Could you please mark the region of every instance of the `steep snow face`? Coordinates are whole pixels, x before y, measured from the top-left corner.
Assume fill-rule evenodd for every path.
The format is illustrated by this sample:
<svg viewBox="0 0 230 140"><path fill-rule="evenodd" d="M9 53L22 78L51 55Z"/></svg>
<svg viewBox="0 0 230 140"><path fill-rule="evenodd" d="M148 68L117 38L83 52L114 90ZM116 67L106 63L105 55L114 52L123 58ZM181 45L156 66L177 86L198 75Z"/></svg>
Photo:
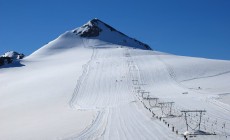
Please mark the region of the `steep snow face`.
<svg viewBox="0 0 230 140"><path fill-rule="evenodd" d="M80 27L74 30L73 29L73 33L82 37L92 38L95 39L99 39L103 41L109 42L115 44L127 46L144 49L151 50L151 49L148 45L137 40L133 38L131 38L119 31L118 31L109 25L105 23L98 19L94 19L92 20Z"/></svg>

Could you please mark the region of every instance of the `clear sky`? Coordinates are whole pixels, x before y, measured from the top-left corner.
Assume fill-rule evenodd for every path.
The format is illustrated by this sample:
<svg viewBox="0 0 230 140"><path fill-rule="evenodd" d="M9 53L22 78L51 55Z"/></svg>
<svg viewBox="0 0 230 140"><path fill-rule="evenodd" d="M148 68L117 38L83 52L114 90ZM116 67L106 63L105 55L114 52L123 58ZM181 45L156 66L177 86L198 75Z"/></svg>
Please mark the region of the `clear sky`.
<svg viewBox="0 0 230 140"><path fill-rule="evenodd" d="M135 38L150 45L154 49L160 51L181 55L230 60L230 0L86 0L4 0L0 0L0 54L12 50L28 55L50 41L54 39L66 31L80 26L93 18L98 18L131 37Z"/></svg>

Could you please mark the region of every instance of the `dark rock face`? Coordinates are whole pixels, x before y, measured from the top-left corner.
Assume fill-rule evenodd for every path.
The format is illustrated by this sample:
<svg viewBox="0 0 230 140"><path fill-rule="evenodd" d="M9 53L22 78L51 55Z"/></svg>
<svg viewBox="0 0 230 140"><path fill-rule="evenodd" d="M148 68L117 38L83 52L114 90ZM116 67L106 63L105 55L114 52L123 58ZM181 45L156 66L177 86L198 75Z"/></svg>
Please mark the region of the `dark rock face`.
<svg viewBox="0 0 230 140"><path fill-rule="evenodd" d="M100 35L98 34L102 31L99 27L95 26L92 26L86 25L84 26L88 26L89 29L83 32L79 32L80 36L83 37L96 37Z"/></svg>
<svg viewBox="0 0 230 140"><path fill-rule="evenodd" d="M99 36L100 32L102 32L102 29L98 27L99 22L103 23L112 33L114 31L126 36L126 35L118 31L109 25L105 23L98 19L94 19L90 21L92 25L85 24L87 25L82 26L82 28L84 28L88 29L83 32L79 31L81 32L77 32L77 30L76 30L72 33L76 33L76 34L81 36L82 37L95 37Z"/></svg>
<svg viewBox="0 0 230 140"><path fill-rule="evenodd" d="M149 45L146 44L139 41L135 39L134 40L134 41L143 46L148 50L152 50Z"/></svg>
<svg viewBox="0 0 230 140"><path fill-rule="evenodd" d="M3 56L2 54L2 57L10 57L12 59L23 59L25 55L23 53L19 53L14 51L8 51L10 52L6 52Z"/></svg>
<svg viewBox="0 0 230 140"><path fill-rule="evenodd" d="M119 31L115 29L109 25L105 23L98 19L93 19L91 22L97 23L100 22L104 24L109 30L110 28L110 31L118 32L119 33L125 36L126 36L126 35Z"/></svg>
<svg viewBox="0 0 230 140"><path fill-rule="evenodd" d="M18 53L13 51L11 51L4 54L5 55L0 56L0 66L2 66L6 64L10 64L14 62L20 60L18 59L23 59L25 55L23 54Z"/></svg>
<svg viewBox="0 0 230 140"><path fill-rule="evenodd" d="M13 59L9 57L0 57L0 66L4 65L5 64L9 64L13 62Z"/></svg>
<svg viewBox="0 0 230 140"><path fill-rule="evenodd" d="M99 33L103 30L101 29L97 26L97 22L95 19L91 21L91 24L93 25L89 25L87 24L81 27L86 29L87 30L77 32L77 30L76 30L72 33L75 33L80 36L83 37L95 37L99 36Z"/></svg>
<svg viewBox="0 0 230 140"><path fill-rule="evenodd" d="M108 29L112 32L116 32L128 38L129 38L138 44L142 46L148 50L153 50L148 45L137 40L133 38L128 37L128 36L121 32L115 29L109 25L105 23L98 19L94 19L92 20L87 24L86 24L79 28L73 31L73 33L81 37L97 37L99 36L102 31L103 33L103 28L102 30L99 26L99 24L103 24ZM124 43L128 42L126 41L128 40L123 40Z"/></svg>
<svg viewBox="0 0 230 140"><path fill-rule="evenodd" d="M0 66L4 65L4 58L0 57Z"/></svg>
<svg viewBox="0 0 230 140"><path fill-rule="evenodd" d="M19 54L18 57L18 59L22 59L26 56L23 54Z"/></svg>

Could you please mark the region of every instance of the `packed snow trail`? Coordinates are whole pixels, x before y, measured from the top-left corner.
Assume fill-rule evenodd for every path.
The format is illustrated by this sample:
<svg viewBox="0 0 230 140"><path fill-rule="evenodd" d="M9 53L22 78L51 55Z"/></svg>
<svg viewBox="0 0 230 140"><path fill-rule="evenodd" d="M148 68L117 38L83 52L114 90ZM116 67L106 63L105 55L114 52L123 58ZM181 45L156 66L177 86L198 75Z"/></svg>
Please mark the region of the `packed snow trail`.
<svg viewBox="0 0 230 140"><path fill-rule="evenodd" d="M203 109L208 110L202 122L201 129L210 132L219 134L215 136L205 136L206 139L223 139L230 131L229 126L230 107L218 101L216 97L211 94L203 94L205 90L191 90L182 83L178 82L191 77L196 77L204 73L202 68L197 66L198 72L181 78L176 67L177 61L170 66L163 64L173 58L177 58L177 56L163 54L159 52L136 49L101 42L95 43L85 42L85 46L77 47L64 51L60 49L55 49L56 54L54 53L48 57L44 57L43 53L37 52L34 56L23 62L27 67L16 68L17 72L11 69L9 71L1 70L2 74L9 76L1 79L6 87L0 85L3 92L1 92L1 123L0 128L7 131L1 131L0 136L7 140L14 139L62 139L66 140L85 139L167 139L184 139L180 136L186 129L185 121L183 117L171 118L163 118L170 124L170 128L158 117L162 115L160 108L151 108L151 111L148 110L148 103L136 92L140 89L149 92L150 97L157 97L162 101L174 101L173 113L180 114L180 109ZM229 70L221 67L228 66L227 62L219 63L215 62L215 68L210 64L207 67L216 69L212 72L202 75L214 75ZM196 127L196 119L189 117L192 123L191 127ZM171 130L173 125L179 133L178 135ZM198 136L192 139L203 139L204 137ZM9 79L15 79L8 85ZM21 82L27 84L18 84L18 80ZM48 53L45 48L41 51ZM224 85L228 78L220 85ZM16 129L20 126L23 126L22 129ZM223 129L223 123L227 125ZM15 87L17 87L17 92L14 91ZM29 78L25 82L24 78ZM155 115L153 118L152 111ZM185 72L181 72L183 76ZM227 87L225 91L229 91ZM181 94L187 92L189 94ZM27 135L29 131L31 135Z"/></svg>
<svg viewBox="0 0 230 140"><path fill-rule="evenodd" d="M92 49L93 51L92 55L90 59L87 63L82 66L83 70L82 75L78 78L76 87L75 87L71 100L70 99L69 104L71 108L75 108L74 105L74 103L76 99L78 93L81 86L84 82L85 81L88 74L90 70L90 66L89 68L91 62L94 58L96 54L96 53L95 49Z"/></svg>
<svg viewBox="0 0 230 140"><path fill-rule="evenodd" d="M86 139L98 139L102 137L103 136L106 129L108 119L109 111L107 110L100 110L102 111L98 111L97 115L96 115L91 124L92 125L90 125L81 132L81 133L76 135L76 136L74 135L70 137L63 139L65 140L72 139L70 140L77 139L83 140Z"/></svg>
<svg viewBox="0 0 230 140"><path fill-rule="evenodd" d="M125 49L119 48L94 48L97 53L94 55L94 59L87 64L87 74L83 74L84 79L84 83L79 88L77 85L78 92L76 97L74 101L76 106L80 109L92 109L109 107L116 106L120 104L127 103L134 100L133 95L129 91L129 86L125 83L128 83L127 79L128 71L126 64L125 58L123 56ZM79 82L81 80L78 80L78 84Z"/></svg>
<svg viewBox="0 0 230 140"><path fill-rule="evenodd" d="M135 139L180 139L180 137L173 133L166 127L156 120L151 120L151 114L144 110L143 105L138 101L133 92L132 81L133 76L141 77L139 74L135 75L130 75L130 68L127 63L130 59L131 56L127 56L129 53L129 48L123 48L119 46L111 47L105 45L105 46L98 48L95 47L91 48L95 50L91 58L87 64L87 70L83 70L83 73L77 82L85 83L76 86L78 90L75 90L74 94L74 98L71 99L72 104L76 109L85 110L95 110L99 111L94 120L83 132L65 139ZM85 80L82 82L81 79Z"/></svg>
<svg viewBox="0 0 230 140"><path fill-rule="evenodd" d="M206 109L213 119L212 113L216 112L220 112L219 118L221 118L220 123L224 123L230 112L223 111L227 109L216 105L215 105L207 99L212 96L203 95L198 92L189 89L177 81L177 76L174 71L163 59L160 53L152 53L148 51L139 50L108 44L91 47L94 51L91 58L86 65L87 70L83 70L83 74L79 79L84 79L84 84L78 86L77 94L75 93L74 100L72 101L72 105L81 110L94 110L99 112L95 117L96 119L81 133L68 138L66 139L131 139L135 138L142 139L179 139L182 137L173 133L158 120L151 119L152 117L146 108L146 101L142 100L136 92L135 88L139 87L141 89L149 92L151 97L159 97L161 101L171 101L176 102L176 106L172 110L180 115L180 110L188 108L197 109L196 104L199 104L201 109ZM181 134L186 130L186 126L183 117L177 118L165 119L177 128L178 132ZM152 110L160 116L162 111L158 108ZM215 132L212 129L211 124L207 124L207 130L210 132ZM192 94L185 96L181 93L189 91ZM206 128L202 122L202 128ZM168 94L170 90L172 94ZM195 124L195 120L191 119ZM164 135L167 131L167 136ZM167 107L165 111L167 112Z"/></svg>
<svg viewBox="0 0 230 140"><path fill-rule="evenodd" d="M203 119L207 122L202 122L202 130L205 130L210 133L217 134L220 139L225 139L225 136L229 136L230 132L229 125L225 126L226 130L223 130L223 124L230 124L230 121L228 117L230 114L229 110L230 106L219 102L220 101L214 100L217 104L210 104L214 96L206 94L202 94L198 91L195 91L188 88L181 84L176 80L176 76L172 68L161 60L162 55L152 55L154 56L148 56L156 59L150 59L150 58L146 60L147 55L142 60L142 56L137 57L133 60L142 66L138 68L140 68L141 76L143 79L142 81L147 84L140 86L142 90L143 88L150 93L150 97L156 97L160 98L161 102L168 101L172 101L176 103L176 107L180 107L180 109L177 109L178 115L181 115L180 111L184 109L203 109L207 110L207 115ZM185 122L179 118L177 119L165 119L170 123L180 129L180 133L186 132L185 124L179 124L180 121ZM155 108L154 112L159 115L163 115L161 109ZM146 66L147 62L150 66L152 62L152 68L141 67ZM186 91L190 95L183 95ZM207 121L211 119L215 121ZM214 122L218 122L219 126ZM146 101L145 104L149 104ZM195 121L192 118L191 121ZM227 133L223 135L222 133Z"/></svg>

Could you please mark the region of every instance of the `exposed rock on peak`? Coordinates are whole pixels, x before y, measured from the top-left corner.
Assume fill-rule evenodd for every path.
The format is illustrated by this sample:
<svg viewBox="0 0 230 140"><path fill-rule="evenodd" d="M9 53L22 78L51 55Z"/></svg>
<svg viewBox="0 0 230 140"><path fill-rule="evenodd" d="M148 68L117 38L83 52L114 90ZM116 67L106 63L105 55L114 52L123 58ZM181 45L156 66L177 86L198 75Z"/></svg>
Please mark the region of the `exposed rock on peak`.
<svg viewBox="0 0 230 140"><path fill-rule="evenodd" d="M151 49L148 45L137 40L133 38L128 37L128 36L112 27L111 26L96 18L91 20L82 26L74 30L72 32L81 37L93 38L112 43L121 45L144 49L151 50Z"/></svg>

